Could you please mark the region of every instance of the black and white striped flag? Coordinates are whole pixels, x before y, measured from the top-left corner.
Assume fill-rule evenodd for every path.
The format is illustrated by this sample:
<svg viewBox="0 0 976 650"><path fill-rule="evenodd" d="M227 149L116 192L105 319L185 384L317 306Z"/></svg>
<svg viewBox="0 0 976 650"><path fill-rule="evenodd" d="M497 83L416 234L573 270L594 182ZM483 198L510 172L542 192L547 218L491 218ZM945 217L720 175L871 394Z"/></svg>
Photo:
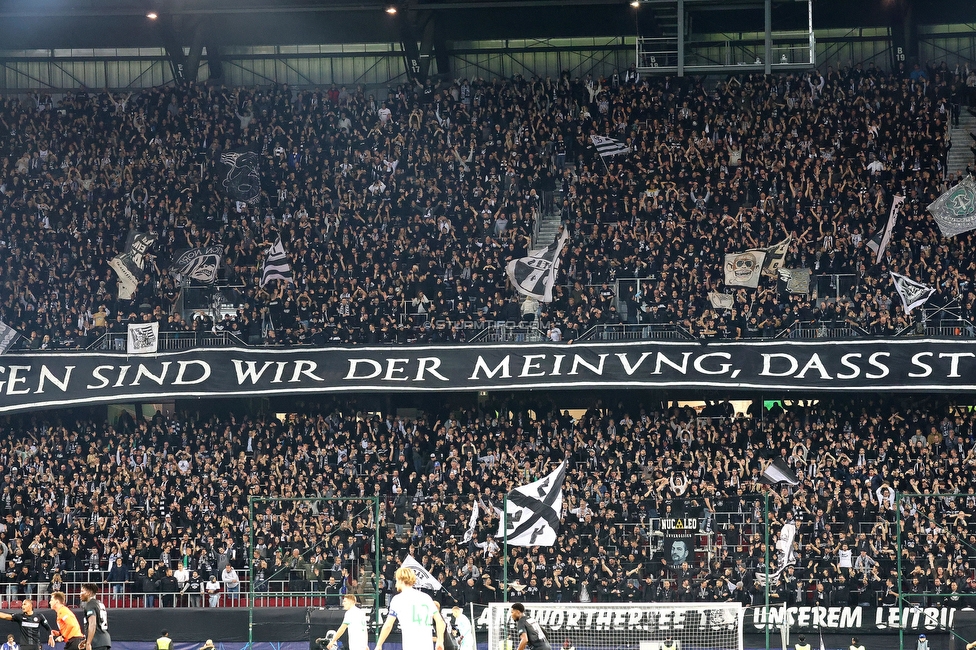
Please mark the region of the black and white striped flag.
<svg viewBox="0 0 976 650"><path fill-rule="evenodd" d="M601 157L609 157L624 153L628 153L632 150L622 142L613 138L601 136L591 136L591 141Z"/></svg>
<svg viewBox="0 0 976 650"><path fill-rule="evenodd" d="M542 302L553 302L552 290L556 280L560 254L569 236L568 226L547 248L531 251L528 256L510 261L506 267L507 274L513 285L520 294L531 297Z"/></svg>
<svg viewBox="0 0 976 650"><path fill-rule="evenodd" d="M287 255L284 250L280 236L277 241L271 246L266 255L262 274L261 285L263 287L273 280L281 280L287 283L292 282L292 273L291 268L287 260Z"/></svg>

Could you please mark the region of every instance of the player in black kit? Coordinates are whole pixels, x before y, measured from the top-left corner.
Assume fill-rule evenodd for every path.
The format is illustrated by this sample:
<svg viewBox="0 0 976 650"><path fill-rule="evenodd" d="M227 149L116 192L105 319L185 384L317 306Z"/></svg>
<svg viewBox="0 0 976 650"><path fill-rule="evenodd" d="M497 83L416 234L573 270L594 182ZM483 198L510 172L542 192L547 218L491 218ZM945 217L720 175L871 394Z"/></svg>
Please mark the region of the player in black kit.
<svg viewBox="0 0 976 650"><path fill-rule="evenodd" d="M83 605L86 637L85 646L86 650L108 650L111 646L111 639L108 629L108 620L106 608L96 597L97 593L97 586L92 583L84 583L81 588L80 594Z"/></svg>
<svg viewBox="0 0 976 650"><path fill-rule="evenodd" d="M39 613L33 611L33 602L29 599L25 599L22 603L22 612L12 615L0 611L0 620L11 620L21 625L21 650L40 650L43 643L41 634L41 630L46 630L48 643L52 649L55 645L53 631L45 617Z"/></svg>

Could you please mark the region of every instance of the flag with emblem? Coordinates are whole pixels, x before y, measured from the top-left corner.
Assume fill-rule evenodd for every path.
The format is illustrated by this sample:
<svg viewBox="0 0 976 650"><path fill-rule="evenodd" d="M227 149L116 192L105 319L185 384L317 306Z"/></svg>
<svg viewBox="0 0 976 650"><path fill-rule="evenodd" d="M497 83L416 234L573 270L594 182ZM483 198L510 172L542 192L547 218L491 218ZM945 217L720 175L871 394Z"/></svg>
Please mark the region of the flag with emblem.
<svg viewBox="0 0 976 650"><path fill-rule="evenodd" d="M968 176L958 184L938 197L927 209L933 216L945 237L950 237L976 229L976 183L972 176Z"/></svg>
<svg viewBox="0 0 976 650"><path fill-rule="evenodd" d="M128 324L127 354L147 354L156 353L158 349L159 331L159 323L155 322L148 323Z"/></svg>
<svg viewBox="0 0 976 650"><path fill-rule="evenodd" d="M933 287L917 282L903 275L894 272L890 272L891 278L903 304L906 314L908 314L916 308L925 304L935 291Z"/></svg>
<svg viewBox="0 0 976 650"><path fill-rule="evenodd" d="M116 273L118 277L118 297L123 300L129 300L135 295L139 283L142 278L145 261L145 256L149 248L157 239L157 235L134 231L129 232L123 252L109 261L109 265Z"/></svg>
<svg viewBox="0 0 976 650"><path fill-rule="evenodd" d="M442 590L442 583L436 578L425 568L412 555L408 554L402 563L401 567L412 569L417 578L415 587L419 589L424 589L436 592Z"/></svg>
<svg viewBox="0 0 976 650"><path fill-rule="evenodd" d="M546 303L553 302L552 290L555 285L559 262L559 256L569 237L569 228L564 228L561 235L556 238L548 247L531 251L527 256L510 261L506 267L507 276L517 291L521 294Z"/></svg>
<svg viewBox="0 0 976 650"><path fill-rule="evenodd" d="M515 489L508 493L506 500L504 529L502 537L506 537L509 545L520 546L550 546L555 543L558 533L562 508L562 486L565 478L566 466L565 460L553 472L538 480Z"/></svg>
<svg viewBox="0 0 976 650"><path fill-rule="evenodd" d="M734 295L717 292L710 292L708 295L709 301L713 308L720 309L731 310L734 306Z"/></svg>
<svg viewBox="0 0 976 650"><path fill-rule="evenodd" d="M730 286L739 286L756 289L758 286L767 253L765 249L753 249L738 253L726 253L725 258L725 285Z"/></svg>

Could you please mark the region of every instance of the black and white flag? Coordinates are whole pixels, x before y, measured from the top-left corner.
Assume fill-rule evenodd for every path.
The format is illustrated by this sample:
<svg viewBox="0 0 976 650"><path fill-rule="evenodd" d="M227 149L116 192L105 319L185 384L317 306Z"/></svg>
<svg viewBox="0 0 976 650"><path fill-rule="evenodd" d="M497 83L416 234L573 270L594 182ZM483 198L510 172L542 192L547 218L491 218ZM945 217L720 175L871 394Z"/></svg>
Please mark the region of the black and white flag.
<svg viewBox="0 0 976 650"><path fill-rule="evenodd" d="M762 274L767 277L776 278L778 274L779 269L784 266L786 257L792 237L788 236L785 240L772 246L766 248L766 257L763 265Z"/></svg>
<svg viewBox="0 0 976 650"><path fill-rule="evenodd" d="M902 301L906 314L910 314L914 309L925 304L935 291L933 287L917 282L905 276L894 272L890 272L894 285Z"/></svg>
<svg viewBox="0 0 976 650"><path fill-rule="evenodd" d="M796 473L792 470L784 459L780 458L775 458L767 467L763 472L760 478L760 482L769 485L775 485L779 483L784 482L790 485L795 485L799 484L799 479Z"/></svg>
<svg viewBox="0 0 976 650"><path fill-rule="evenodd" d="M124 251L109 262L109 266L115 271L118 277L118 295L120 299L127 300L131 299L137 290L145 263L145 255L149 248L156 240L158 236L133 230L129 232L126 242Z"/></svg>
<svg viewBox="0 0 976 650"><path fill-rule="evenodd" d="M552 302L552 290L555 285L561 251L569 237L569 228L564 228L561 235L546 248L530 251L528 256L510 261L506 267L508 278L519 293L546 303Z"/></svg>
<svg viewBox="0 0 976 650"><path fill-rule="evenodd" d="M738 253L726 253L725 258L725 285L730 286L741 286L754 289L758 286L767 254L765 249L753 249Z"/></svg>
<svg viewBox="0 0 976 650"><path fill-rule="evenodd" d="M16 342L20 335L14 328L1 321L0 322L0 355L2 355L8 351L14 344Z"/></svg>
<svg viewBox="0 0 976 650"><path fill-rule="evenodd" d="M883 255L891 238L897 219L898 210L905 200L905 197L901 195L894 195L887 222L883 231L880 233L881 237L880 241L877 241L877 235L868 240L866 245L875 252L877 262Z"/></svg>
<svg viewBox="0 0 976 650"><path fill-rule="evenodd" d="M170 271L178 281L191 280L204 284L212 284L216 282L224 249L220 246L210 246L203 248L185 249L178 254L170 264Z"/></svg>
<svg viewBox="0 0 976 650"><path fill-rule="evenodd" d="M513 490L507 494L505 513L505 530L502 536L507 536L508 545L521 546L552 546L557 539L562 508L562 488L566 471L565 460L551 473L543 478Z"/></svg>
<svg viewBox="0 0 976 650"><path fill-rule="evenodd" d="M261 287L263 287L273 280L281 280L287 283L291 283L293 278L291 268L280 238L269 248L265 258L261 281Z"/></svg>
<svg viewBox="0 0 976 650"><path fill-rule="evenodd" d="M436 592L442 590L442 584L409 553L400 566L412 569L416 576L417 580L415 587L419 589L424 589Z"/></svg>
<svg viewBox="0 0 976 650"><path fill-rule="evenodd" d="M149 354L158 352L159 328L159 322L131 324L128 325L127 354Z"/></svg>
<svg viewBox="0 0 976 650"><path fill-rule="evenodd" d="M220 159L221 167L221 183L230 198L245 203L252 204L258 202L261 192L260 166L258 154L248 150L240 150L222 154Z"/></svg>
<svg viewBox="0 0 976 650"><path fill-rule="evenodd" d="M467 529L465 531L462 542L466 543L470 541L474 538L474 535L480 513L479 501L473 504L472 512L470 516Z"/></svg>
<svg viewBox="0 0 976 650"><path fill-rule="evenodd" d="M591 142L601 157L609 157L630 152L632 150L626 144L613 138L595 135L591 137Z"/></svg>

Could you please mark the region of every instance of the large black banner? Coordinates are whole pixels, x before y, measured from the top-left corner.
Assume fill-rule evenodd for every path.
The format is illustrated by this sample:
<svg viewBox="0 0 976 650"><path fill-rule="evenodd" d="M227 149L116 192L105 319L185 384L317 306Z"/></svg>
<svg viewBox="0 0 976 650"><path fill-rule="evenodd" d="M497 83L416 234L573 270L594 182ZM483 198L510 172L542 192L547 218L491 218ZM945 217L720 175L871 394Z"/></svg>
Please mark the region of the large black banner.
<svg viewBox="0 0 976 650"><path fill-rule="evenodd" d="M224 348L132 356L115 353L55 353L7 355L0 359L0 412L69 405L184 397L209 397L341 392L389 392L670 387L820 391L970 391L976 389L976 344L969 340L868 340L860 341L694 343L690 342L647 342L607 344L488 345L313 349Z"/></svg>

